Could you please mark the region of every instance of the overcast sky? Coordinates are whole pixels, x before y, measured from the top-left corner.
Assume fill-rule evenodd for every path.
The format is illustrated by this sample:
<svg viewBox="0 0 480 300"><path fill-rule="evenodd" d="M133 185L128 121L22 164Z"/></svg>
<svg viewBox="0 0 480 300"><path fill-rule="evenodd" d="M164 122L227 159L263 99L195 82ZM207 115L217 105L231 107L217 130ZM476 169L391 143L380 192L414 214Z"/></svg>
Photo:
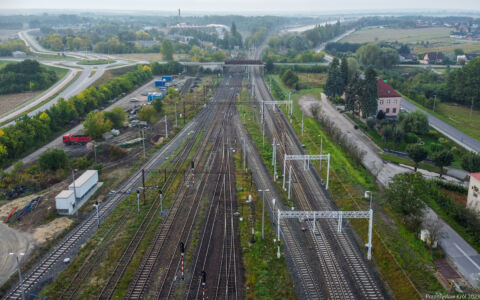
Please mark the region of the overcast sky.
<svg viewBox="0 0 480 300"><path fill-rule="evenodd" d="M179 8L185 11L197 11L206 13L213 12L253 12L269 14L275 12L291 13L298 12L322 13L327 11L376 10L393 10L397 9L408 10L444 10L480 11L480 0L361 0L162 0L41 0L0 0L0 9L91 9L126 10L173 11Z"/></svg>

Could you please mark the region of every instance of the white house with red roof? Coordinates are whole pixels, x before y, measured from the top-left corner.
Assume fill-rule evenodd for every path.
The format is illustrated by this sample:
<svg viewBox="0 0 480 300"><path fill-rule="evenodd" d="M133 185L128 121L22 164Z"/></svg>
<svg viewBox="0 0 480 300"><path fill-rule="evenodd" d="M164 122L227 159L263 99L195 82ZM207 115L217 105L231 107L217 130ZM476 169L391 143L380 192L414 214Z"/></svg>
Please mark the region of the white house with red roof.
<svg viewBox="0 0 480 300"><path fill-rule="evenodd" d="M480 215L480 172L476 173L471 173L469 174L470 178L467 200L467 207L476 212Z"/></svg>
<svg viewBox="0 0 480 300"><path fill-rule="evenodd" d="M377 110L377 114L382 110L387 118L397 118L398 114L400 111L400 106L402 99L401 95L397 92L389 85L382 79L377 79L378 100L377 101L378 106Z"/></svg>

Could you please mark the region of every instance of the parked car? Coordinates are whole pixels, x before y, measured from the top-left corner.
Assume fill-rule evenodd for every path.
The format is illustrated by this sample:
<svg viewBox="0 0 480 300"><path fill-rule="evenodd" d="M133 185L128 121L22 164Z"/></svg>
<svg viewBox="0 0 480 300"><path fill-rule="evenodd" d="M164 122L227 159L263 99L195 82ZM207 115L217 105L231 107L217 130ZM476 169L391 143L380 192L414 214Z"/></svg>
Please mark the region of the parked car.
<svg viewBox="0 0 480 300"><path fill-rule="evenodd" d="M139 102L141 101L136 98L131 98L130 101L130 102L134 103Z"/></svg>

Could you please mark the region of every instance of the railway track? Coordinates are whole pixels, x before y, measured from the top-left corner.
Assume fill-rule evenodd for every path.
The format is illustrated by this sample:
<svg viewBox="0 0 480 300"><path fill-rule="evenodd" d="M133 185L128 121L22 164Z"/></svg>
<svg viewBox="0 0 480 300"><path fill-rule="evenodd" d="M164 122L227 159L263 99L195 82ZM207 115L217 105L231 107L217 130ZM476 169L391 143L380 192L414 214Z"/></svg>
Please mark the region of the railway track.
<svg viewBox="0 0 480 300"><path fill-rule="evenodd" d="M316 256L321 266L320 270L325 281L324 292L328 298L337 299L357 299L363 297L370 299L383 299L385 294L380 285L378 279L374 277L357 245L353 241L353 237L346 231L337 236L335 228L331 221L327 220L317 221L315 234L313 231L313 221L308 221L306 225L309 230L309 238L315 248L314 253L309 254ZM296 206L302 210L338 210L333 202L319 181L320 176L313 171L309 172L302 171L303 165L296 163L292 163L292 180L298 183L292 184L292 189ZM279 162L283 163L283 154L303 154L301 145L285 116L277 110L265 107L265 115L266 129L270 136L281 142L278 151ZM268 92L262 79L257 76L255 85L260 95L263 100L271 100L272 96ZM302 266L299 270L301 278L312 278L311 272ZM306 291L308 298L318 298L313 294ZM285 235L285 231L281 232L287 242L292 238ZM301 259L308 260L307 256Z"/></svg>
<svg viewBox="0 0 480 300"><path fill-rule="evenodd" d="M23 284L25 293L30 293L37 292L48 281L66 267L62 264L63 258L75 256L79 249L80 245L86 242L89 237L93 235L97 228L97 220L94 212L91 212L83 221L72 230L30 270L25 273ZM182 139L186 137L188 133L199 125L199 119L211 109L209 108L203 110L172 139L163 147L155 153L152 156L142 167L121 184L120 189L123 191L132 191L141 185L142 174L141 169L145 169L145 175L148 176L152 170L157 169L163 161L165 157L174 151L180 144ZM127 197L129 193L117 193L102 203L99 209L99 215L100 219L104 219L112 212L116 205ZM18 283L6 294L5 299L20 299L22 294Z"/></svg>
<svg viewBox="0 0 480 300"><path fill-rule="evenodd" d="M174 216L168 228L160 226L157 230L159 240L153 239L143 258L138 270L127 291L126 298L131 299L141 299L152 295L156 298L163 299L174 297L174 293L180 281L175 279L180 276L180 251L177 245L182 241L186 248L190 247L192 242L194 225L199 216L199 209L201 205L201 200L213 193L215 199L215 195L224 184L225 177L222 160L224 150L219 152L219 146L225 147L223 140L225 136L225 130L218 120L227 118L223 105L212 105L220 109L215 112L207 133L203 139L205 143L197 152L197 162L200 156L208 152L204 165L198 162L192 175L200 178L195 178L191 193L176 196L183 198L189 209L181 213L182 219L177 218L174 225ZM229 84L231 80L225 79L213 97L217 101L224 99L231 99L236 97L236 92ZM194 271L191 275L187 274L186 278L196 278ZM219 226L214 222L215 224L206 225L206 228ZM207 143L213 148L206 152ZM212 204L216 200L212 200L209 207L211 212ZM237 285L233 288L229 285L231 289L239 289ZM169 256L168 261L163 258ZM163 257L158 258L161 252ZM218 208L213 210L218 213ZM238 258L234 263L239 263ZM169 243L164 243L167 239Z"/></svg>

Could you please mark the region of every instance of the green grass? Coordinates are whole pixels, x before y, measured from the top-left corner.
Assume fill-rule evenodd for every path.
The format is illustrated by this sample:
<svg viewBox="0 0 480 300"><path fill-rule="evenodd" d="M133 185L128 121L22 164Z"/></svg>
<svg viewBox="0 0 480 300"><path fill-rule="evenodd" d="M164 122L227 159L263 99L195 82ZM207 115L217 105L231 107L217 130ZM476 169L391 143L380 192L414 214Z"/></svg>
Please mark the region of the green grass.
<svg viewBox="0 0 480 300"><path fill-rule="evenodd" d="M295 295L292 278L287 267L285 259L285 255L282 251L280 260L277 257L277 245L272 241L276 238L275 229L267 218L264 229L265 239L261 240L261 217L262 219L261 200L257 193L257 189L254 185L250 185L250 180L248 175L244 172L242 164L242 155L240 152L234 155L235 167L235 175L239 205L239 210L244 220L239 222L242 256L245 272L245 299L295 299ZM255 243L251 245L251 221L252 215L255 221ZM252 211L250 205L244 202L248 199L248 195L252 195L252 197L255 209Z"/></svg>
<svg viewBox="0 0 480 300"><path fill-rule="evenodd" d="M42 65L48 70L53 70L56 74L60 81L69 71L69 69L65 68L55 67L46 65Z"/></svg>
<svg viewBox="0 0 480 300"><path fill-rule="evenodd" d="M480 141L480 110L473 110L471 120L470 117L470 108L460 105L453 105L449 103L438 103L436 111L437 115L443 116L442 120L444 120L451 125L462 131L468 135Z"/></svg>
<svg viewBox="0 0 480 300"><path fill-rule="evenodd" d="M321 139L323 139L323 151L332 155L331 163L329 192L338 207L343 210L362 210L367 209L368 205L363 196L364 190L373 190L376 201L382 205L375 208L373 243L373 255L382 280L387 283L397 299L416 299L421 298L422 293L443 292L442 288L433 275L434 269L432 262L433 258L424 244L417 238L415 233L408 231L402 224L399 217L390 210L388 205L384 205L384 195L375 184L375 178L362 167L328 136L324 132L322 126L312 118L304 117L304 137L300 133L301 111L298 105L298 98L302 95L294 95L294 116L291 123L300 140L306 147L307 152L311 154L319 154ZM365 243L367 238L368 223L363 220L351 220L350 224L362 240L360 244ZM325 173L320 172L324 179Z"/></svg>
<svg viewBox="0 0 480 300"><path fill-rule="evenodd" d="M115 60L107 59L98 59L94 60L83 60L78 62L77 64L80 65L96 65L109 64L115 62Z"/></svg>
<svg viewBox="0 0 480 300"><path fill-rule="evenodd" d="M378 155L383 159L389 161L400 164L408 165L409 166L414 167L414 162L410 159L407 157L403 157L388 153L379 153ZM440 169L437 167L433 165L425 163L419 163L418 168L426 170L432 172L439 173Z"/></svg>

